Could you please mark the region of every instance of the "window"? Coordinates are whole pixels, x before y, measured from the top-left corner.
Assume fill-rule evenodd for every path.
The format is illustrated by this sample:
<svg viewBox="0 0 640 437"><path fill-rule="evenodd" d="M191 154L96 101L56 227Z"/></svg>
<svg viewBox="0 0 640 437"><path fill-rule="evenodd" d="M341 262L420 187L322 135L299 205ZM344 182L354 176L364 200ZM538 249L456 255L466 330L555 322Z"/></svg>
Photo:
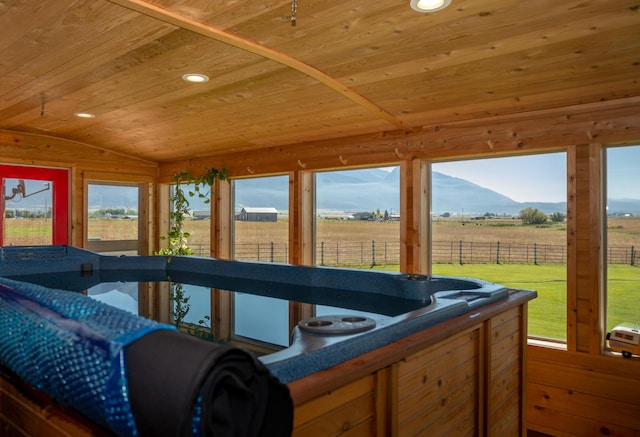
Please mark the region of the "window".
<svg viewBox="0 0 640 437"><path fill-rule="evenodd" d="M400 261L400 196L399 167L390 167L324 172L316 173L316 204L315 217L316 245L316 265L329 266L341 266L353 268L375 268L389 270L398 270Z"/></svg>
<svg viewBox="0 0 640 437"><path fill-rule="evenodd" d="M233 259L267 262L288 262L288 199L289 181L288 176L274 176L237 180L233 181L234 214L233 227ZM284 346L289 346L289 301L243 293L234 293L233 304L234 311L233 324L233 335L245 339L255 340L259 342Z"/></svg>
<svg viewBox="0 0 640 437"><path fill-rule="evenodd" d="M566 154L560 153L517 157L482 159L432 164L432 195L431 214L432 240L431 257L433 274L474 277L515 288L537 290L538 298L529 303L529 335L550 339L566 340Z"/></svg>
<svg viewBox="0 0 640 437"><path fill-rule="evenodd" d="M138 254L140 227L139 213L140 207L140 187L136 184L91 182L87 187L87 248L97 252L117 255L126 254Z"/></svg>
<svg viewBox="0 0 640 437"><path fill-rule="evenodd" d="M0 245L36 245L67 244L69 227L68 218L68 170L62 169L8 165L0 164L0 177L2 181L2 197L0 201Z"/></svg>
<svg viewBox="0 0 640 437"><path fill-rule="evenodd" d="M607 266L606 327L608 332L618 325L638 328L640 324L640 291L638 287L640 283L640 257L638 253L640 246L640 146L631 146L610 148L606 149L606 197L607 249L606 254Z"/></svg>
<svg viewBox="0 0 640 437"><path fill-rule="evenodd" d="M19 246L34 245L51 245L53 238L52 189L53 181L44 182L39 180L5 178L3 182L4 204L3 208L4 214L3 245L15 245Z"/></svg>
<svg viewBox="0 0 640 437"><path fill-rule="evenodd" d="M189 202L189 211L183 222L183 230L186 236L187 244L195 256L202 256L209 257L211 253L210 249L211 247L211 190L208 186L201 185L197 192L195 184L184 183L180 186ZM175 184L171 187L175 191Z"/></svg>
<svg viewBox="0 0 640 437"><path fill-rule="evenodd" d="M237 180L233 181L234 211L234 234L233 255L234 259L273 262L288 262L288 196L289 182L287 176L275 176Z"/></svg>

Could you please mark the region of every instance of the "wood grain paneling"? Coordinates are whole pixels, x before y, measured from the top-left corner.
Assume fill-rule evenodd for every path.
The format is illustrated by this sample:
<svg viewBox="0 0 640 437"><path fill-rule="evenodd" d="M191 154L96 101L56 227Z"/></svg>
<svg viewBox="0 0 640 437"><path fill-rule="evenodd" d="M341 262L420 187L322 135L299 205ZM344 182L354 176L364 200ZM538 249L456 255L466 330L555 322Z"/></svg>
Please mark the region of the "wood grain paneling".
<svg viewBox="0 0 640 437"><path fill-rule="evenodd" d="M516 307L493 318L488 323L487 331L488 339L488 375L486 383L488 393L487 406L487 422L488 426L487 435L495 436L512 435L523 435L526 430L522 419L525 414L525 400L517 394L525 392L526 370L525 364L526 356L526 308Z"/></svg>
<svg viewBox="0 0 640 437"><path fill-rule="evenodd" d="M380 395L376 394L376 375L369 375L338 389L306 403L296 407L294 415L294 430L293 435L302 437L312 435L335 436L358 436L367 437L376 434L376 398Z"/></svg>
<svg viewBox="0 0 640 437"><path fill-rule="evenodd" d="M528 427L554 435L601 435L636 436L640 430L640 358L625 359L619 356L601 356L578 352L555 351L542 347L530 347L527 366L529 384L527 406Z"/></svg>
<svg viewBox="0 0 640 437"><path fill-rule="evenodd" d="M279 173L301 169L300 163L304 164L304 170L337 169L352 167L396 164L405 160L445 160L477 157L504 156L562 150L573 144L588 144L595 139L602 144L611 144L640 141L640 121L636 115L640 107L640 97L545 110L507 116L479 117L475 120L451 123L443 122L426 127L421 131L409 135L397 132L347 137L337 140L308 141L286 146L257 148L252 154L227 152L223 154L213 154L201 160L183 159L160 164L160 180L170 180L174 172L184 169L199 172L203 165L228 168L234 177Z"/></svg>
<svg viewBox="0 0 640 437"><path fill-rule="evenodd" d="M265 5L227 0L194 3L181 0L83 0L36 7L12 0L0 10L0 60L0 129L50 136L90 144L103 150L156 162L167 162L233 153L252 155L255 150L295 145L311 141L326 142L379 134L402 135L444 124L640 97L638 46L638 7L634 0L567 1L462 0L435 14L416 14L405 1L383 0L364 6L356 0L334 1L309 0L298 6L297 26L290 25L291 1L279 0ZM210 81L192 85L180 79L184 73L207 73ZM72 114L85 110L97 115L92 119L78 119ZM528 146L526 136L515 140ZM499 145L501 138L487 139Z"/></svg>
<svg viewBox="0 0 640 437"><path fill-rule="evenodd" d="M307 265L313 265L315 254L314 227L315 186L314 184L315 178L312 172L299 170L289 173L289 262L294 264Z"/></svg>
<svg viewBox="0 0 640 437"><path fill-rule="evenodd" d="M597 143L571 147L571 161L568 161L570 178L575 179L569 183L571 191L568 201L568 210L577 212L572 217L572 223L568 237L568 260L569 258L567 273L571 285L568 303L570 309L569 322L569 337L572 341L567 344L573 350L595 353L599 353L604 341L603 334L601 292L602 284L603 254L601 246L602 237L601 184L601 148Z"/></svg>
<svg viewBox="0 0 640 437"><path fill-rule="evenodd" d="M72 410L58 405L53 407L51 399L21 383L11 384L13 378L0 372L0 433L6 437L19 436L80 437L85 436L105 437L112 435L93 424Z"/></svg>
<svg viewBox="0 0 640 437"><path fill-rule="evenodd" d="M398 364L398 435L418 435L422 434L441 435L451 434L455 429L464 435L477 429L478 395L479 380L478 369L478 332L475 330L471 333L461 333L440 345L406 358Z"/></svg>

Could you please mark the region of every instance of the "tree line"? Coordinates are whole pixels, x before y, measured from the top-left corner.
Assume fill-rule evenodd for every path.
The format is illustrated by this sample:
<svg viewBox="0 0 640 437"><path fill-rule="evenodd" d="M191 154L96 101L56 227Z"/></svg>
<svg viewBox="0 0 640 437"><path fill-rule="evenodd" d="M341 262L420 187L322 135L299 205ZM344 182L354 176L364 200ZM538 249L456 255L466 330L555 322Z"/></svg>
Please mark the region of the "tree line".
<svg viewBox="0 0 640 437"><path fill-rule="evenodd" d="M51 218L52 216L52 209L50 208L45 211L41 209L36 210L20 209L5 209L5 218L9 219L18 218L34 219Z"/></svg>
<svg viewBox="0 0 640 437"><path fill-rule="evenodd" d="M103 208L90 212L88 215L89 218L97 218L114 217L118 217L132 215L137 215L138 211L134 209L118 208Z"/></svg>
<svg viewBox="0 0 640 437"><path fill-rule="evenodd" d="M566 214L559 212L555 212L549 215L541 211L536 208L529 207L521 210L519 215L524 225L525 224L532 225L536 225L543 224L550 220L555 223L560 223L564 221L566 217Z"/></svg>

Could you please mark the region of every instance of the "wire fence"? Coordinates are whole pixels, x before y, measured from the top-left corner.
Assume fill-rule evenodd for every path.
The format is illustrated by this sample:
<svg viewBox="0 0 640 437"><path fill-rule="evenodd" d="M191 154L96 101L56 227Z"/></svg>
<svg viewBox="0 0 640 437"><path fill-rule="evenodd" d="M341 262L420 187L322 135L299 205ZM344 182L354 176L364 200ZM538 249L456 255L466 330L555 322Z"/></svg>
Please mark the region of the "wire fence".
<svg viewBox="0 0 640 437"><path fill-rule="evenodd" d="M269 242L265 242L263 243L236 243L234 246L234 258L243 260L252 261L277 262L285 263L288 262L289 256L288 249L288 243L278 242L279 243Z"/></svg>
<svg viewBox="0 0 640 437"><path fill-rule="evenodd" d="M460 241L432 241L432 263L437 264L480 264L485 263L508 264L567 264L567 250L565 245L557 245L529 243L474 242ZM377 241L373 240L359 242L343 241L321 241L316 244L316 264L324 266L400 265L400 241ZM236 243L234 249L236 259L270 262L289 262L288 243L276 242L263 242L261 243ZM640 264L640 256L635 246L616 246L607 248L607 260L609 264L617 264L636 265ZM209 256L209 245L192 245L192 249L196 255Z"/></svg>

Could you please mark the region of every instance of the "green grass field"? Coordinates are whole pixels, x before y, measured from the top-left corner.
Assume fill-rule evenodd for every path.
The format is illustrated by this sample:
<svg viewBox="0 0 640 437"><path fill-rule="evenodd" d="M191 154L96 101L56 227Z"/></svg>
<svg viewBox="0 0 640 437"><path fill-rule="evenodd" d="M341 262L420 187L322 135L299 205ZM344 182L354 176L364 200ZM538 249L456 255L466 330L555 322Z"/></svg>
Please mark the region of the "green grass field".
<svg viewBox="0 0 640 437"><path fill-rule="evenodd" d="M433 265L433 274L449 276L459 276L477 278L496 283L512 288L534 290L538 292L538 297L529 303L529 335L562 340L566 340L566 266L562 265L480 264L467 265L443 264Z"/></svg>
<svg viewBox="0 0 640 437"><path fill-rule="evenodd" d="M566 266L562 265L482 264L435 264L433 268L433 275L454 276L477 278L496 283L512 288L534 290L538 292L538 297L529 303L529 335L537 337L566 340ZM608 299L607 330L611 330L615 325L626 322L640 325L640 266L610 265L608 269L608 280L607 284ZM377 266L377 269L397 271L397 266Z"/></svg>

